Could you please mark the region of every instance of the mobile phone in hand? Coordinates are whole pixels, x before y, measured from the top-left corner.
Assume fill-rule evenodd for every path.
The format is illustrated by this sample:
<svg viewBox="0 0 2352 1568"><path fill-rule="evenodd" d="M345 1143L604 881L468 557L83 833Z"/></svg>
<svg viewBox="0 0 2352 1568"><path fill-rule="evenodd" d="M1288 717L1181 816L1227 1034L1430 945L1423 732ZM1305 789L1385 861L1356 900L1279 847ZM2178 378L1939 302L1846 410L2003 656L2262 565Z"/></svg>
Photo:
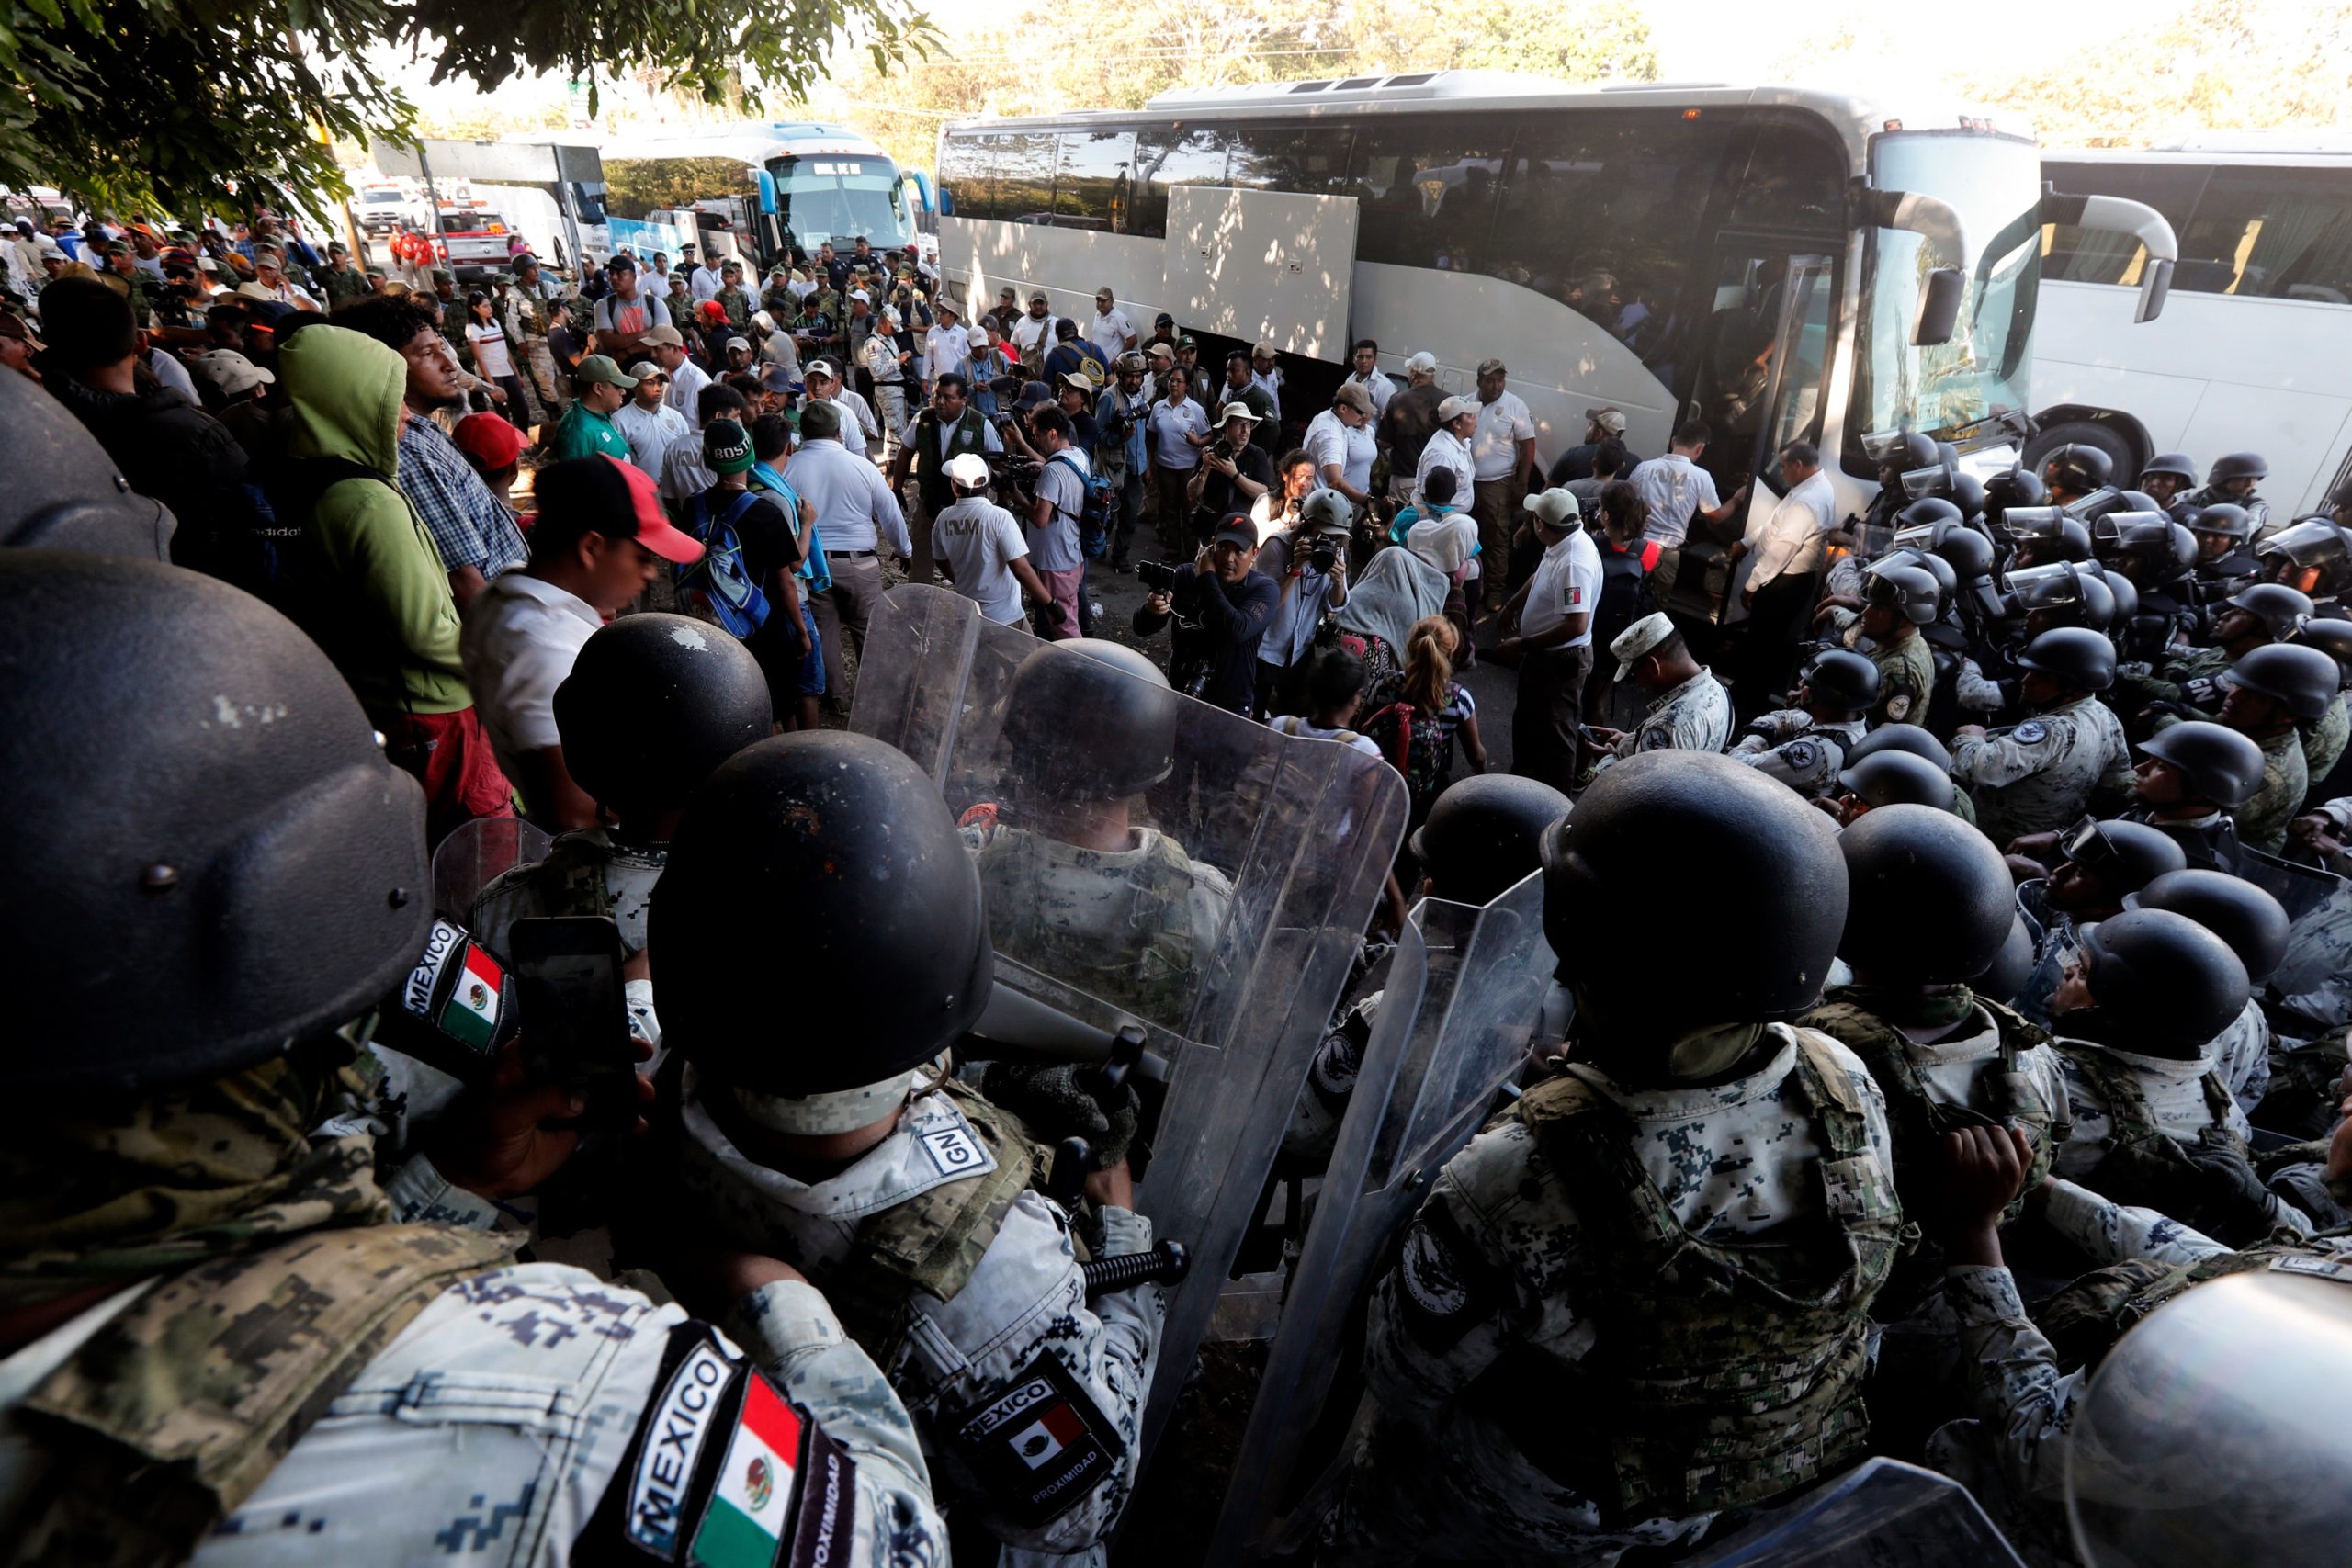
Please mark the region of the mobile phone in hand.
<svg viewBox="0 0 2352 1568"><path fill-rule="evenodd" d="M610 916L524 919L510 927L511 962L521 1002L519 1032L526 1066L534 1078L572 1087L617 1114L623 1109L633 1118L637 1051L629 1034L622 967L625 956L616 923Z"/></svg>

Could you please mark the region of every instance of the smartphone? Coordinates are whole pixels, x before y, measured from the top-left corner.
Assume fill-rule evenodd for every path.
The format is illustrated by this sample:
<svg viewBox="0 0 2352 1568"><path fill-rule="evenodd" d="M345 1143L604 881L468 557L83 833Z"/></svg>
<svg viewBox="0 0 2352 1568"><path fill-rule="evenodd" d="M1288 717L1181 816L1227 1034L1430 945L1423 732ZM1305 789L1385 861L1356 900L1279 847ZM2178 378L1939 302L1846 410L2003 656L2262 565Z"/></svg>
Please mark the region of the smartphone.
<svg viewBox="0 0 2352 1568"><path fill-rule="evenodd" d="M629 1035L623 975L623 949L616 923L610 916L525 919L514 921L509 933L510 958L520 1001L519 1032L526 1063L534 1078L560 1084L634 1110L633 1089L627 1081L636 1074L637 1052Z"/></svg>

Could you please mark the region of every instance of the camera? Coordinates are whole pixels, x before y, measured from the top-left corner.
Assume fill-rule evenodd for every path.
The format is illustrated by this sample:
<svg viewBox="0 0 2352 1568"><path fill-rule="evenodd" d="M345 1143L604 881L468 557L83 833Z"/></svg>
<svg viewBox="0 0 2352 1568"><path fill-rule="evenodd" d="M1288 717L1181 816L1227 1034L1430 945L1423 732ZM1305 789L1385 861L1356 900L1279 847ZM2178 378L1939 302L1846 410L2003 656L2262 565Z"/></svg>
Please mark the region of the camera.
<svg viewBox="0 0 2352 1568"><path fill-rule="evenodd" d="M1337 547L1331 543L1318 543L1310 549L1307 559L1313 570L1320 573L1329 574L1334 570L1337 560Z"/></svg>
<svg viewBox="0 0 2352 1568"><path fill-rule="evenodd" d="M1137 560L1134 565L1135 574L1138 581L1153 592L1171 592L1177 581L1177 567L1167 563Z"/></svg>
<svg viewBox="0 0 2352 1568"><path fill-rule="evenodd" d="M1235 447L1229 440L1220 436L1214 442L1209 449L1212 455L1219 458L1229 460L1235 456Z"/></svg>

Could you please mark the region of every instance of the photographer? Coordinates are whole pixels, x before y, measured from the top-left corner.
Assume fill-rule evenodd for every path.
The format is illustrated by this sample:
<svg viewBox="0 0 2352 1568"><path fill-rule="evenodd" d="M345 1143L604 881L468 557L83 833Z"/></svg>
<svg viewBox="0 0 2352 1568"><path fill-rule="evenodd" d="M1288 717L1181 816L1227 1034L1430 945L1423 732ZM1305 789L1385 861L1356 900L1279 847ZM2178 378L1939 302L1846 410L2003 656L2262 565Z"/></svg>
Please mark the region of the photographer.
<svg viewBox="0 0 2352 1568"><path fill-rule="evenodd" d="M1201 455L1201 460L1187 486L1187 499L1192 513L1222 517L1233 512L1247 512L1273 487L1273 470L1271 457L1251 440L1261 417L1247 404L1236 399L1220 410L1218 435Z"/></svg>
<svg viewBox="0 0 2352 1568"><path fill-rule="evenodd" d="M1258 570L1279 584L1282 597L1259 649L1256 682L1260 708L1267 714L1300 713L1301 695L1291 672L1303 667L1328 614L1346 604L1350 514L1344 501L1334 495L1328 501L1308 502L1288 526L1267 538L1261 549Z"/></svg>
<svg viewBox="0 0 2352 1568"><path fill-rule="evenodd" d="M1127 555L1134 528L1141 514L1146 473L1148 467L1144 423L1150 400L1144 389L1145 363L1140 354L1121 355L1114 367L1114 384L1101 393L1095 406L1097 442L1094 451L1097 471L1120 485L1119 513L1111 521L1109 549L1112 570L1122 573L1128 570Z"/></svg>
<svg viewBox="0 0 2352 1568"><path fill-rule="evenodd" d="M1133 617L1132 630L1147 637L1175 618L1169 678L1177 690L1245 716L1254 709L1257 651L1282 600L1280 586L1254 568L1259 553L1257 527L1240 513L1226 516L1209 544L1190 565L1170 568L1153 563L1137 563L1137 576L1152 592Z"/></svg>

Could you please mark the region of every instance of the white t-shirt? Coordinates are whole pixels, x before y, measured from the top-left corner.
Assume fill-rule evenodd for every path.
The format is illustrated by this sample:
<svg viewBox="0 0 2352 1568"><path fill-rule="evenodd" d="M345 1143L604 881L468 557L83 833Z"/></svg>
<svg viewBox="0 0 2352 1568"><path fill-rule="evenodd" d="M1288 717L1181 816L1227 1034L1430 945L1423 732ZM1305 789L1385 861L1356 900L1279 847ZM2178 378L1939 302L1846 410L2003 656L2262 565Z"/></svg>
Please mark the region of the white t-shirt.
<svg viewBox="0 0 2352 1568"><path fill-rule="evenodd" d="M630 445L630 461L659 481L668 451L678 440L695 434L692 422L665 401L647 410L632 399L613 415L613 422Z"/></svg>
<svg viewBox="0 0 2352 1568"><path fill-rule="evenodd" d="M943 374L967 372L972 351L970 338L963 326L936 325L928 330L924 338L923 378L932 381Z"/></svg>
<svg viewBox="0 0 2352 1568"><path fill-rule="evenodd" d="M1819 470L1788 491L1759 526L1752 523L1749 542L1754 562L1745 586L1750 590L1759 589L1784 576L1812 576L1820 567L1826 537L1836 526L1834 490L1826 472Z"/></svg>
<svg viewBox="0 0 2352 1568"><path fill-rule="evenodd" d="M1471 444L1475 479L1492 480L1510 478L1520 468L1520 442L1533 440L1535 430L1528 406L1517 394L1506 390L1492 401L1481 405Z"/></svg>
<svg viewBox="0 0 2352 1568"><path fill-rule="evenodd" d="M1521 636L1532 637L1555 628L1567 615L1582 614L1589 617L1598 603L1603 572L1597 547L1580 527L1547 550L1532 576L1520 618ZM1557 646L1565 649L1587 646L1593 641L1589 618L1584 632Z"/></svg>
<svg viewBox="0 0 2352 1568"><path fill-rule="evenodd" d="M1153 405L1148 422L1154 462L1163 467L1188 470L1200 465L1200 450L1185 441L1185 434L1204 434L1209 427L1206 416L1198 403L1188 398L1176 403L1164 400Z"/></svg>
<svg viewBox="0 0 2352 1568"><path fill-rule="evenodd" d="M1277 716L1269 722L1269 728L1293 737L1340 741L1378 761L1382 755L1377 743L1353 731L1315 726L1297 715Z"/></svg>
<svg viewBox="0 0 2352 1568"><path fill-rule="evenodd" d="M1440 428L1433 432L1425 445L1416 471L1413 499L1418 504L1422 499L1429 473L1441 467L1451 468L1455 472L1457 484L1451 504L1464 508L1470 507L1473 501L1473 466L1468 448L1447 429Z"/></svg>
<svg viewBox="0 0 2352 1568"><path fill-rule="evenodd" d="M1050 349L1053 340L1051 335L1056 319L1050 310L1045 318L1035 318L1025 313L1011 326L1009 335L1014 348L1016 357L1026 358L1042 339L1044 346L1040 353Z"/></svg>
<svg viewBox="0 0 2352 1568"><path fill-rule="evenodd" d="M508 342L503 329L496 324L472 321L467 324L466 333L474 354L478 371L481 376L494 380L511 377L515 373Z"/></svg>
<svg viewBox="0 0 2352 1568"><path fill-rule="evenodd" d="M1310 421L1302 441L1316 464L1317 489L1330 489L1322 470L1330 466L1339 467L1347 484L1361 493L1369 491L1372 468L1378 453L1375 437L1370 423L1351 429L1342 423L1336 411L1328 408Z"/></svg>
<svg viewBox="0 0 2352 1568"><path fill-rule="evenodd" d="M469 608L461 629L460 650L467 683L502 768L513 780L528 777L521 761L532 753L561 744L551 705L555 690L569 674L579 650L603 622L588 603L521 570L502 572Z"/></svg>
<svg viewBox="0 0 2352 1568"><path fill-rule="evenodd" d="M932 547L946 564L956 592L976 602L986 618L1000 624L1018 623L1023 617L1020 586L1009 565L1029 554L1023 529L1011 513L982 496L960 499L933 517Z"/></svg>
<svg viewBox="0 0 2352 1568"><path fill-rule="evenodd" d="M1080 539L1079 516L1085 501L1085 478L1091 470L1086 455L1075 447L1067 447L1048 457L1040 468L1034 490L1038 499L1050 501L1055 510L1045 527L1030 527L1025 535L1034 567L1041 572L1068 570L1082 566L1084 558Z"/></svg>
<svg viewBox="0 0 2352 1568"><path fill-rule="evenodd" d="M1136 334L1136 329L1127 317L1115 307L1107 314L1097 312L1087 321L1083 338L1100 350L1106 365L1125 351L1127 339Z"/></svg>
<svg viewBox="0 0 2352 1568"><path fill-rule="evenodd" d="M663 400L693 424L699 417L699 397L702 390L710 384L710 378L702 367L689 357L682 359L676 369L669 373L671 379Z"/></svg>
<svg viewBox="0 0 2352 1568"><path fill-rule="evenodd" d="M1643 537L1670 548L1679 548L1685 540L1692 518L1698 511L1712 511L1721 504L1712 476L1680 454L1670 454L1638 464L1627 479L1647 504L1651 517Z"/></svg>

